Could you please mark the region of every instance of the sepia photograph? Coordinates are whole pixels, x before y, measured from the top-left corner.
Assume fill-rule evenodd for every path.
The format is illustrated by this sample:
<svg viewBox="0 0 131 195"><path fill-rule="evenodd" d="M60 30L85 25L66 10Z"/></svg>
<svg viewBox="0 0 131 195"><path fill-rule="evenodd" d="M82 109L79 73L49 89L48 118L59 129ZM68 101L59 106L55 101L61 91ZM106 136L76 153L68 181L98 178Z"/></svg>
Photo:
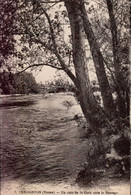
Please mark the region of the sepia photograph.
<svg viewBox="0 0 131 195"><path fill-rule="evenodd" d="M102 195L130 195L130 91L131 35L131 1L125 0L0 0L0 122L1 144L1 195Z"/></svg>

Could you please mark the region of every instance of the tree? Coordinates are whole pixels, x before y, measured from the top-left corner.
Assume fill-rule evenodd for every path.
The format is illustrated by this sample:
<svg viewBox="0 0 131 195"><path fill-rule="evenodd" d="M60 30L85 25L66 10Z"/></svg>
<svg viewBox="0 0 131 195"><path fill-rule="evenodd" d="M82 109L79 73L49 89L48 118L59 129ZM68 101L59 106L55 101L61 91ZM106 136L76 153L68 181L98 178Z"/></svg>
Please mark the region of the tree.
<svg viewBox="0 0 131 195"><path fill-rule="evenodd" d="M24 73L14 75L15 85L16 93L21 94L37 93L38 93L38 86L32 73L26 72L22 72Z"/></svg>
<svg viewBox="0 0 131 195"><path fill-rule="evenodd" d="M96 38L94 34L90 23L88 17L84 4L84 0L83 0L79 2L80 6L81 14L81 16L83 20L83 24L86 35L89 42L90 47L94 63L96 71L97 76L101 90L101 94L102 94L105 111L106 113L110 115L114 110L114 104L112 95L109 83L107 77L104 65L103 57L99 48L99 46L97 42ZM75 3L74 7L76 5Z"/></svg>
<svg viewBox="0 0 131 195"><path fill-rule="evenodd" d="M109 75L105 74L107 75L111 85L113 86L112 91L115 91L117 95L117 103L116 108L119 112L119 114L123 117L128 115L129 113L129 86L128 81L129 77L125 78L124 74L129 74L129 70L127 66L128 63L129 65L128 54L128 40L129 22L127 16L128 18L128 7L126 3L126 0L125 2L121 1L108 1L108 0L103 3L102 1L99 2L99 6L97 7L100 7L102 11L98 13L94 7L94 6L89 7L89 11L85 9L84 4L82 4L83 9L82 12L83 20L85 23L85 31L90 43L91 28L91 26L95 33L95 37L91 40L95 42L95 47L91 46L93 47L93 53L95 49L96 51L96 46L97 44L98 48L100 54L99 58L102 62L107 68L111 76L109 79ZM91 14L91 11L93 14L93 18L91 18L91 25L90 23L87 14ZM101 12L102 12L102 16L101 18L99 17ZM105 17L103 17L103 12L105 13ZM125 71L127 73L124 73L124 69ZM100 78L102 78L101 75Z"/></svg>
<svg viewBox="0 0 131 195"><path fill-rule="evenodd" d="M66 6L69 17L71 28L72 36L73 56L73 60L76 73L77 82L79 83L79 87L77 87L79 93L78 96L81 107L87 121L90 125L91 128L95 133L99 143L101 143L100 141L101 139L100 122L98 118L97 113L101 114L100 109L98 106L96 101L92 93L91 88L89 77L88 70L86 66L86 62L85 45L84 41L85 37L83 23L81 16L81 13L79 9L79 4L70 1L65 1L65 6Z"/></svg>
<svg viewBox="0 0 131 195"><path fill-rule="evenodd" d="M4 72L0 73L0 83L1 93L4 94L11 94L15 93L14 84L14 76L11 72L3 71Z"/></svg>
<svg viewBox="0 0 131 195"><path fill-rule="evenodd" d="M15 30L16 30L14 26L15 17L15 13L18 7L18 0L15 1L15 2L11 0L6 0L4 1L0 0L0 14L1 12L0 19L0 46L1 44L0 51L0 68L4 67L3 66L3 65L10 69L7 65L7 60L10 55L14 55L15 57L15 45L16 41L14 37Z"/></svg>
<svg viewBox="0 0 131 195"><path fill-rule="evenodd" d="M114 67L114 61L112 66L108 63L107 56L104 51L106 45L109 50L113 53L110 40L113 39L114 31L108 41L104 35L99 39L106 43L102 48L102 43L100 44L98 40L100 33L98 34L96 29L100 23L90 19L87 14L86 5L84 0L70 1L66 0L62 1L64 4L60 1L53 2L55 1L45 2L40 0L36 1L27 1L19 0L18 7L15 13L15 19L16 37L19 44L19 48L17 52L17 57L16 64L17 70L25 71L29 68L33 71L36 67L40 69L44 66L49 66L58 70L63 70L73 82L76 88L76 93L80 103L81 107L86 119L90 124L91 128L95 131L97 126L98 134L100 135L101 122L100 118L103 118L104 114L108 117L114 115L116 110L112 96L111 84L116 82L115 74L116 76L116 70ZM93 60L104 104L104 111L97 103L91 90L90 81L88 70L88 62L86 54L86 47L85 40L88 40L91 52L91 56ZM70 28L69 36L65 38L63 35L64 31L63 24L66 22ZM111 72L111 78L108 73L108 69ZM54 5L57 11L53 12ZM75 70L74 74L72 70L73 66ZM111 21L110 16L107 20ZM104 18L105 22L108 18ZM102 27L99 32L102 32ZM107 13L107 6L106 8L106 15Z"/></svg>
<svg viewBox="0 0 131 195"><path fill-rule="evenodd" d="M32 73L24 72L20 74L14 74L8 71L4 71L0 73L0 87L2 91L2 94L25 94L34 93L38 93L38 86L36 82L34 77L33 77Z"/></svg>
<svg viewBox="0 0 131 195"><path fill-rule="evenodd" d="M118 29L120 28L118 27L122 28L120 30L122 30L123 24L122 25L120 20L119 22L119 16L118 14L118 19L114 18L116 17L118 13L117 12L115 17L115 11L117 11L118 7L120 10L122 5L123 7L123 3L120 2L118 6L117 4L119 3L116 1L114 1L106 0L108 12L109 13L110 25L111 32L112 36L112 40L113 56L114 66L115 72L116 90L118 98L118 104L120 112L124 114L122 115L125 115L127 111L125 104L125 102L126 102L123 96L123 92L126 91L124 90L122 82L125 80L121 67L122 67L120 56L122 53L122 51L120 49L122 45L121 44L121 39L120 41L121 35L121 33ZM125 18L125 14L127 13L124 13L124 20ZM118 26L117 28L117 24L118 22ZM128 102L130 101L128 100L126 101ZM129 97L126 98L129 99ZM119 38L118 36L119 33ZM126 47L125 49L127 49ZM127 89L125 90L127 91ZM129 92L125 92L127 93ZM128 51L127 52L128 54ZM126 88L126 85L125 86Z"/></svg>

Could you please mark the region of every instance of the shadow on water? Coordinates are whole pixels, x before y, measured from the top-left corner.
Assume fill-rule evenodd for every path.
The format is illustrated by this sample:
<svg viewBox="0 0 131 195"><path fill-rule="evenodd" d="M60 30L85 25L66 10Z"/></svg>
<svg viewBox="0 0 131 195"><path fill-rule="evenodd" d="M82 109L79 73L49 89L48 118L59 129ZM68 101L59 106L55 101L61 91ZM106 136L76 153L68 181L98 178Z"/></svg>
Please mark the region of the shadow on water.
<svg viewBox="0 0 131 195"><path fill-rule="evenodd" d="M14 106L12 107L17 106L27 106L35 104L35 101L22 101L24 102L20 101L16 101L18 102L8 102L2 103L1 102L0 107L11 107Z"/></svg>

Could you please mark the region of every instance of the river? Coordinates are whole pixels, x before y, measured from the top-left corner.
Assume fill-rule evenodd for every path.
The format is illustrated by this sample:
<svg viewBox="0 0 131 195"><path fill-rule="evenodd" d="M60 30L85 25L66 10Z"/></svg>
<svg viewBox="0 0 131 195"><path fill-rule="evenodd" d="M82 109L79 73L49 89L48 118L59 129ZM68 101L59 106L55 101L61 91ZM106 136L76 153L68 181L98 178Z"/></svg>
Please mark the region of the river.
<svg viewBox="0 0 131 195"><path fill-rule="evenodd" d="M28 186L40 186L50 186L48 190L54 185L53 189L58 186L64 186L66 188L75 184L75 180L79 171L81 170L82 165L86 160L88 153L88 140L83 137L84 133L78 129L78 125L74 119L73 119L76 114L81 114L81 110L74 97L73 94L65 93L60 93L56 94L50 94L45 97L42 95L9 96L7 96L0 98L1 120L1 140L2 162L2 195L9 194L15 195L21 188L24 189Z"/></svg>

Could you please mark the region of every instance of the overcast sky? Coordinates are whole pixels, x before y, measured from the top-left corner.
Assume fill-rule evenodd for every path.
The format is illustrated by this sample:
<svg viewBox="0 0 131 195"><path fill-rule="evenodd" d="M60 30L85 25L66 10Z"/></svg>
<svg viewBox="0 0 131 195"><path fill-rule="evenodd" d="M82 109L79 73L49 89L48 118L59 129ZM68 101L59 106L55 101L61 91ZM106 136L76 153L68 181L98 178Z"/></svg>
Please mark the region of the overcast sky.
<svg viewBox="0 0 131 195"><path fill-rule="evenodd" d="M67 77L65 73L62 72L64 71L59 71L53 68L45 66L46 67L43 67L42 71L37 72L39 71L33 71L33 74L37 82L40 83L40 82L45 83L45 81L55 80L54 79L54 78L58 78L58 75L61 75L62 78L64 78L68 79L68 75Z"/></svg>

